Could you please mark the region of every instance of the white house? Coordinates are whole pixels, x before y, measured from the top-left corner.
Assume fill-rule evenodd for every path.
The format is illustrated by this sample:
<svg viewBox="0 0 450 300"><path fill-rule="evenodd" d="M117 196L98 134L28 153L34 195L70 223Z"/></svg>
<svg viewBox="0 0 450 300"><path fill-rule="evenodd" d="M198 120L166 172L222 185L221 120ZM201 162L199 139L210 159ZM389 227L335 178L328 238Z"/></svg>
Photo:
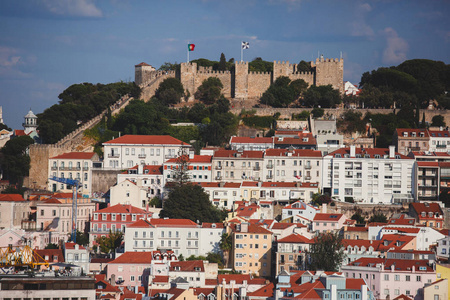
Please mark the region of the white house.
<svg viewBox="0 0 450 300"><path fill-rule="evenodd" d="M313 220L315 215L320 212L320 209L306 203L302 201L298 201L294 203L284 207L282 210L282 220L299 215L308 220L311 221Z"/></svg>
<svg viewBox="0 0 450 300"><path fill-rule="evenodd" d="M104 168L118 169L131 168L137 164L154 165L162 165L166 160L177 157L180 149L184 149L186 151L191 148L191 146L177 139L167 135L125 135L118 138L103 143L105 156L104 161Z"/></svg>
<svg viewBox="0 0 450 300"><path fill-rule="evenodd" d="M90 269L90 260L89 251L84 247L72 242L69 242L64 244L64 250L65 262L79 266L83 271L84 275L88 273Z"/></svg>
<svg viewBox="0 0 450 300"><path fill-rule="evenodd" d="M164 164L164 168L163 172L165 181L168 182L173 181L176 171L179 166L181 160L185 160L188 165L187 173L191 181L198 182L212 182L212 156L206 155L195 155L192 151L189 156L185 155L184 158L174 158L167 160Z"/></svg>
<svg viewBox="0 0 450 300"><path fill-rule="evenodd" d="M447 153L450 149L450 133L448 130L444 130L440 129L442 130L428 130L429 134L429 151L432 152L443 152Z"/></svg>

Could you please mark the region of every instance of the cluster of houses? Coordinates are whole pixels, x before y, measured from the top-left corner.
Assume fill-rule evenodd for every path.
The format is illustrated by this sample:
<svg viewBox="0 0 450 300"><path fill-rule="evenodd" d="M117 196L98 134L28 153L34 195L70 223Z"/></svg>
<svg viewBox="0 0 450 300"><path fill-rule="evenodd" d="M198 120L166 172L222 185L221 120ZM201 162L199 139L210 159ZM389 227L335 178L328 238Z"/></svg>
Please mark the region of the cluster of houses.
<svg viewBox="0 0 450 300"><path fill-rule="evenodd" d="M394 140L397 144L385 149L358 145L344 146L342 136L318 123L314 126L319 131L278 130L273 137L231 137L228 149L208 147L196 155L190 145L169 136L124 135L104 143L104 158L101 162L97 154L72 152L50 158L48 167L49 177L76 179L81 183L78 198L73 197L71 187L66 184L49 180L47 193L31 194L25 199L19 195L0 194L0 247L29 245L48 261L69 263L80 267L80 273L94 275L96 299L184 299L219 300L243 298L253 299L448 299L448 282L450 268L441 262L448 261L450 250L449 230L445 229L445 209L438 198L450 188L450 156L446 148L450 143L450 134L447 130L397 129ZM186 164L190 182L202 187L214 205L229 211L227 219L222 223L204 223L183 219L159 218L159 209L150 206L154 197L165 199L168 184L176 179L182 162ZM343 238L345 258L338 272L308 270L311 248L318 234L337 231ZM339 211L339 203L355 203L359 205L388 205L407 208L403 213L390 215L386 223L356 223L349 215ZM92 201L94 192L93 171L98 168L117 173L117 179L104 201ZM118 231L124 234L123 243L113 256L98 258L92 251L97 239ZM77 229L89 233L89 245L83 246L66 242L75 225ZM328 194L332 200L331 204L315 205L313 201L319 194ZM224 258L224 268L203 258L214 254ZM73 201L77 201L76 224L72 224ZM222 244L225 236L230 236L231 246L225 250ZM50 243L60 245L60 250L43 249Z"/></svg>

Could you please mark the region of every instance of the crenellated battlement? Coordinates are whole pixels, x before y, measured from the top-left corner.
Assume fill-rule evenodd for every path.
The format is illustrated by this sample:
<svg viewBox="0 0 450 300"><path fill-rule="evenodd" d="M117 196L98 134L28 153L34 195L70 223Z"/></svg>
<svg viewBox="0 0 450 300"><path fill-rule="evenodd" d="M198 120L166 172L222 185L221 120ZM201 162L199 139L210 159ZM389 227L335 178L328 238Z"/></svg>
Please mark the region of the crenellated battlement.
<svg viewBox="0 0 450 300"><path fill-rule="evenodd" d="M244 61L240 62L242 61L235 61L235 64L238 65L248 65L249 63Z"/></svg>
<svg viewBox="0 0 450 300"><path fill-rule="evenodd" d="M331 62L338 63L343 62L343 58L317 58L316 61L316 63Z"/></svg>
<svg viewBox="0 0 450 300"><path fill-rule="evenodd" d="M198 70L197 74L205 74L216 75L231 74L231 72L229 71L223 71L207 70Z"/></svg>
<svg viewBox="0 0 450 300"><path fill-rule="evenodd" d="M273 73L269 72L261 72L255 71L251 71L250 70L249 75L270 75Z"/></svg>

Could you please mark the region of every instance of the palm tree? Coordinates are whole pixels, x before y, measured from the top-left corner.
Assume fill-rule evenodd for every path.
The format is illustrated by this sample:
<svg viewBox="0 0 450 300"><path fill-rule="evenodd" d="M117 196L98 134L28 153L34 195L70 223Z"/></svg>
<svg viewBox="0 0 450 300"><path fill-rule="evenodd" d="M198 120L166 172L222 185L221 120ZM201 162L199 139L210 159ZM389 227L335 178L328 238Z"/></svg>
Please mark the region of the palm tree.
<svg viewBox="0 0 450 300"><path fill-rule="evenodd" d="M229 255L230 252L232 248L232 236L227 233L223 233L221 237L220 243L219 246L222 251L224 263L225 268L226 267L228 267Z"/></svg>

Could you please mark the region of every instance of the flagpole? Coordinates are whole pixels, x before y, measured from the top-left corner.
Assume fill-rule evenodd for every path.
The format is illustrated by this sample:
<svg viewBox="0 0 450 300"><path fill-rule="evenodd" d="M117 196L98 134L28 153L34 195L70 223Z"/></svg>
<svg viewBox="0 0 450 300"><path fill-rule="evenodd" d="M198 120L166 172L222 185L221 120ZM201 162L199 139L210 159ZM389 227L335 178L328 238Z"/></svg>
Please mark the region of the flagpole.
<svg viewBox="0 0 450 300"><path fill-rule="evenodd" d="M189 45L188 43L187 52L187 63L189 63Z"/></svg>
<svg viewBox="0 0 450 300"><path fill-rule="evenodd" d="M243 47L241 42L241 62L243 62Z"/></svg>

